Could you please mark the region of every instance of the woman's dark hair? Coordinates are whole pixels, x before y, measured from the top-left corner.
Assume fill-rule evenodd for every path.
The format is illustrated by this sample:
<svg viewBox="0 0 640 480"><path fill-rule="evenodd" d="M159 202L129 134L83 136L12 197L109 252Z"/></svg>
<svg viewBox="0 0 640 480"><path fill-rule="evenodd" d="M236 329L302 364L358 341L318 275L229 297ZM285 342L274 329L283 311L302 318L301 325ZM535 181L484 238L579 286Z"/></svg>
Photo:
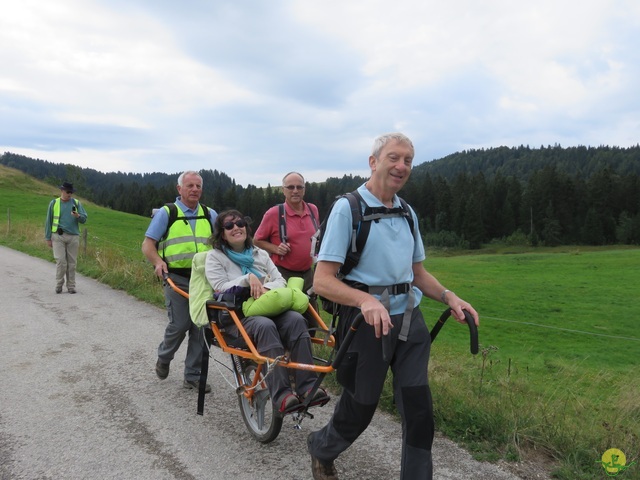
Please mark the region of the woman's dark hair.
<svg viewBox="0 0 640 480"><path fill-rule="evenodd" d="M228 217L231 217L231 221L245 220L246 224L246 232L247 234L245 242L245 248L253 248L253 241L252 232L250 226L250 218L244 216L239 210L231 209L220 213L217 217L214 226L214 230L212 235L209 239L209 243L216 249L221 250L225 247L229 247L228 243L224 238L223 234L224 230L224 223L226 223Z"/></svg>

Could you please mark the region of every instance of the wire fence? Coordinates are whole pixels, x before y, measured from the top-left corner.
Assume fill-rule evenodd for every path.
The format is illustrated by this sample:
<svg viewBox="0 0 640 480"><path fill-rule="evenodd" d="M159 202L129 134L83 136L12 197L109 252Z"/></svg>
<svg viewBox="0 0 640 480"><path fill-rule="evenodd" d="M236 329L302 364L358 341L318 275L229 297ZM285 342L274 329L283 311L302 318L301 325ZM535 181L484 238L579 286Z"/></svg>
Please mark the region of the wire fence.
<svg viewBox="0 0 640 480"><path fill-rule="evenodd" d="M521 321L501 318L484 315L482 315L482 319L494 320L500 322L523 325L539 328L547 329L572 333L612 339L640 342L640 338L616 335L603 334L601 333L584 331L580 330L541 324L532 322ZM439 311L438 309L427 307L428 310Z"/></svg>

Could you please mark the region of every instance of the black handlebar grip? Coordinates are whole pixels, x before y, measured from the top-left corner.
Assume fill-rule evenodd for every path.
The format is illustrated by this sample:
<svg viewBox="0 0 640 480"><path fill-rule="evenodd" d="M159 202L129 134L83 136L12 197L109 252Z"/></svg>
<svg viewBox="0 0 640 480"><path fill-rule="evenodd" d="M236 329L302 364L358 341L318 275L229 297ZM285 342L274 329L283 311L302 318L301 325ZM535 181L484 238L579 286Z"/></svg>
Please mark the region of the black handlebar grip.
<svg viewBox="0 0 640 480"><path fill-rule="evenodd" d="M337 369L342 361L343 358L356 332L364 318L365 317L360 312L354 319L336 355L332 363L333 369Z"/></svg>
<svg viewBox="0 0 640 480"><path fill-rule="evenodd" d="M478 330L473 317L468 311L464 310L463 311L465 315L465 319L470 331L470 352L474 355L479 352ZM432 343L434 341L442 327L451 314L451 309L449 308L443 312L438 321L431 331L430 335Z"/></svg>
<svg viewBox="0 0 640 480"><path fill-rule="evenodd" d="M473 317L467 310L463 310L465 315L465 319L469 327L470 333L470 352L475 356L479 351L479 346L478 331L477 326Z"/></svg>

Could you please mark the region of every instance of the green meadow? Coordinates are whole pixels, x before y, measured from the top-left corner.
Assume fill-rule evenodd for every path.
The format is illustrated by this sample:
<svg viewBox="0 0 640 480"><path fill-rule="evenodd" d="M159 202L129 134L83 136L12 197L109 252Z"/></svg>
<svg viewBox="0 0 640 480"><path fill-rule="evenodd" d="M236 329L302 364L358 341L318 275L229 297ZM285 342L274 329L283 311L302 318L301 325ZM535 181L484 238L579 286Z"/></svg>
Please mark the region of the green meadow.
<svg viewBox="0 0 640 480"><path fill-rule="evenodd" d="M447 435L461 441L480 458L553 458L550 468L559 479L603 478L604 470L597 462L605 451L615 447L626 453L628 463L639 460L640 452L640 387L637 382L640 363L640 308L637 302L640 289L640 249L589 249L573 248L521 252L498 252L477 255L435 256L427 260L427 266L444 284L472 302L481 315L480 352L474 359L468 352L468 334L464 326L454 323L445 326L433 345L430 373L438 426ZM425 316L435 318L440 306L424 304ZM632 466L622 478L640 478L640 468Z"/></svg>
<svg viewBox="0 0 640 480"><path fill-rule="evenodd" d="M532 460L560 479L597 479L607 477L599 462L604 452L612 447L624 451L629 469L619 474L619 478L640 479L640 458L640 387L638 381L640 369L640 249L569 247L550 249L493 245L475 252L429 251L425 266L447 287L472 303L481 315L479 355L470 355L468 328L450 319L433 344L429 371L438 430L466 447L478 460ZM161 288L139 250L149 219L103 208L82 200L89 215L77 271L158 306L162 305ZM53 261L42 236L47 203L58 195L58 190L14 170L0 167L0 210L5 218L0 227L0 244ZM444 305L423 299L422 307L428 326L434 325ZM390 388L384 395L380 407L394 410Z"/></svg>

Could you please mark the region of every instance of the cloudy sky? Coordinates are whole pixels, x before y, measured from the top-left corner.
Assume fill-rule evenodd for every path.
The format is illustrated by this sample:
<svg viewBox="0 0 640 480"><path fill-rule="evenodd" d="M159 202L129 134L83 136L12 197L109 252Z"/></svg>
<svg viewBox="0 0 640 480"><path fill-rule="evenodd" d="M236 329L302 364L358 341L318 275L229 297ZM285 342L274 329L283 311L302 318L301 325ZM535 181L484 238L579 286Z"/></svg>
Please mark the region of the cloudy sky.
<svg viewBox="0 0 640 480"><path fill-rule="evenodd" d="M298 169L312 182L347 173L367 175L367 158L375 135L400 130L414 139L417 165L464 149L527 145L612 145L627 147L640 142L640 2L636 0L538 0L530 2L507 0L394 0L14 0L0 0L0 151L105 171L174 173L186 169L218 169L244 185L277 185L285 172Z"/></svg>

